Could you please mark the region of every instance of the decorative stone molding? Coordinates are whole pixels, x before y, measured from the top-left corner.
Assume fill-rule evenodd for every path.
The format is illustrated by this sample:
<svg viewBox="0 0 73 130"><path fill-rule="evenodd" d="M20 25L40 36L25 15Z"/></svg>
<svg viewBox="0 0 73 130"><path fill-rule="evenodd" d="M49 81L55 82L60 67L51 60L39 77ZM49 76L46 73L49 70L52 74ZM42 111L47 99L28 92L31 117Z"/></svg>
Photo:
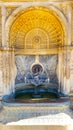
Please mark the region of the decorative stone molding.
<svg viewBox="0 0 73 130"><path fill-rule="evenodd" d="M27 8L32 6L33 4L33 8L34 7L38 5L33 3L28 4L29 3L26 4L22 6L21 6L14 11L11 15L6 22L5 28L6 36L6 44L9 44L9 37L10 29L12 24L16 18L16 16L20 14L21 12L22 11L27 9ZM45 4L42 3L41 5L39 2L38 6L43 6L47 8L48 8L54 12L55 12L56 17L57 16L61 23L63 27L64 31L66 37L68 37L67 30L68 32L68 25L67 27L68 24L66 19L60 10L58 9L54 6L48 5L47 7L47 3ZM65 37L65 43L63 44L67 44L67 40Z"/></svg>

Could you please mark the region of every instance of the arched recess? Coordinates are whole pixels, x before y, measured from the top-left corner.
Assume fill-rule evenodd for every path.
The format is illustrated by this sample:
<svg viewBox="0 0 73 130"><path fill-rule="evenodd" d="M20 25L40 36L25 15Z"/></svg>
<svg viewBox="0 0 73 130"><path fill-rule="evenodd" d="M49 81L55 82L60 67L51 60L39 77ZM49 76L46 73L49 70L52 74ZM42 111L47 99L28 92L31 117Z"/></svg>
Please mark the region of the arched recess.
<svg viewBox="0 0 73 130"><path fill-rule="evenodd" d="M63 80L65 75L63 75L64 67L64 65L59 61L63 61L63 54L61 57L59 51L61 47L66 46L68 43L67 39L68 37L67 33L68 31L68 25L65 17L60 10L53 6L49 6L48 8L47 4L45 7L43 4L43 6L39 4L39 6L22 6L16 9L8 19L6 22L5 28L6 34L6 46L10 46L15 48L15 53L13 54L17 54L21 55L22 54L27 55L25 54L32 55L40 55L55 54L59 54L58 57L59 55L58 67L57 67L59 83L63 84L62 87L63 89L64 87L63 91L68 91L65 85ZM62 66L61 73L59 68L61 68ZM13 87L14 89L14 84Z"/></svg>
<svg viewBox="0 0 73 130"><path fill-rule="evenodd" d="M65 18L61 12L53 6L46 7L42 6L36 6L25 8L22 6L15 10L12 14L8 19L5 26L6 36L6 44L12 47L14 46L16 48L20 48L24 50L24 54L31 54L32 51L32 54L39 54L39 53L43 54L54 53L58 53L57 48L62 46L67 45L67 22ZM54 52L53 50L54 48Z"/></svg>

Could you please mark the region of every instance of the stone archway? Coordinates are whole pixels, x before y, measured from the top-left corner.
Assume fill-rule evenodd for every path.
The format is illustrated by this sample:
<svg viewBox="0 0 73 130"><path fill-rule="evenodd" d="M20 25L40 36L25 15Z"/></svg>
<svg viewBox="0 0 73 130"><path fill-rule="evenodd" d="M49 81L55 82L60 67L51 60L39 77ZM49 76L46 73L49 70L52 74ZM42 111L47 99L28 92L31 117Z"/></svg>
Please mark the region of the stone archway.
<svg viewBox="0 0 73 130"><path fill-rule="evenodd" d="M35 7L30 7L25 9L24 7L20 7L15 11L13 13L9 18L6 23L6 27L5 25L6 31L6 45L9 46L16 48L20 48L20 51L15 50L15 54L16 53L20 55L20 54L29 55L27 54L35 55L56 54L60 55L58 48L65 46L68 44L67 41L67 30L68 32L67 26L67 22L65 18L61 12L57 9L55 7L49 6L49 8L40 6L33 6ZM62 73L58 73L59 83L60 81L63 85L62 87L64 87L64 85L63 80L59 79L61 78L60 74ZM59 69L61 63L60 62L58 66L59 66L57 71L59 72L60 67ZM45 42L43 38L43 37L45 36ZM65 69L61 70L63 72L64 70ZM34 45L35 43L35 47ZM62 57L60 58L62 59ZM60 61L62 62L62 60ZM64 78L63 76L62 78ZM65 89L66 91L66 88Z"/></svg>
<svg viewBox="0 0 73 130"><path fill-rule="evenodd" d="M56 8L57 7L52 6L46 7L48 6L43 6L39 4L39 6L35 6L31 7L27 6L27 8L23 6L20 7L16 9L8 19L6 22L5 28L6 34L6 44L8 45L12 44L16 44L16 39L19 38L17 39L22 39L22 46L24 43L23 44L25 36L26 34L26 38L29 34L29 30L31 32L31 36L33 32L34 33L36 34L37 30L41 32L40 33L42 32L43 35L43 31L46 37L46 41L47 41L47 37L48 35L48 40L55 38L54 40L57 39L56 41L49 41L50 43L53 42L58 42L56 43L61 45L59 46L66 45L67 45L67 35L68 25L66 20L64 16L61 12L61 11ZM62 36L60 40L59 37L59 36ZM34 27L34 31L32 30ZM52 33L54 32L54 34L50 34ZM56 34L61 33L58 35ZM54 27L54 28L51 27L55 26ZM14 37L15 41L13 39ZM37 24L34 24L35 23ZM26 31L23 31L24 30ZM15 35L17 36L14 36ZM14 43L11 43L12 42Z"/></svg>

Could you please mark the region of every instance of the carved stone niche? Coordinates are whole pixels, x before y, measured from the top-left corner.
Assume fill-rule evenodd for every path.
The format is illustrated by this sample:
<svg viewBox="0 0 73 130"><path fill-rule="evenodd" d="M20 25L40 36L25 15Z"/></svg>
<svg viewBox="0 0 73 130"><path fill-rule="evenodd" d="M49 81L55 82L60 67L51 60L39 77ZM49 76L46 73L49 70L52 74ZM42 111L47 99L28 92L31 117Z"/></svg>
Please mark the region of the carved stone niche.
<svg viewBox="0 0 73 130"><path fill-rule="evenodd" d="M25 78L26 79L25 75L29 72L32 64L35 63L35 58L38 54L39 58L38 63L41 64L46 72L51 83L53 83L57 84L59 91L65 92L66 89L66 84L64 87L65 82L64 77L65 72L66 74L66 75L65 76L67 80L68 76L68 71L67 74L66 72L67 67L63 67L66 65L63 66L63 56L60 57L59 55L59 51L58 47L60 47L64 45L66 41L66 36L67 36L65 28L66 28L66 21L64 17L59 10L54 7L48 6L50 7L44 7L41 5L42 6L38 6L30 7L26 9L23 6L18 8L19 9L15 10L8 20L6 22L5 31L7 32L6 37L7 44L11 45L9 46L15 48L14 53L8 52L6 53L7 61L4 56L4 62L6 65L6 68L4 72L4 80L6 88L5 92L7 93L14 92L16 87L17 87L17 84L24 82ZM62 73L61 70L60 60L63 68ZM64 21L62 21L62 17L63 19ZM7 63L8 64L10 65L7 66ZM58 69L58 73L57 75L57 71ZM67 90L66 92L69 93ZM61 47L60 50L62 50ZM58 11L58 15L57 13ZM65 25L64 24L65 21ZM60 86L61 84L61 88Z"/></svg>

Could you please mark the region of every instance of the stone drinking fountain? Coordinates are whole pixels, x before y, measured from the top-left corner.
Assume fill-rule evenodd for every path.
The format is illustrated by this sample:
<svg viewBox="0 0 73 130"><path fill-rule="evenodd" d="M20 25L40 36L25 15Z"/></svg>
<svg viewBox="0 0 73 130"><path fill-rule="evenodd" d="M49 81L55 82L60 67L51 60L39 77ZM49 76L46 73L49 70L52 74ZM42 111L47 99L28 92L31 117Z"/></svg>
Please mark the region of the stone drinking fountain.
<svg viewBox="0 0 73 130"><path fill-rule="evenodd" d="M40 63L39 58L39 56L35 56L35 62L31 64L30 69L22 76L19 75L17 78L19 80L23 78L24 85L23 87L21 86L16 88L16 90L14 92L7 96L7 95L3 97L3 101L8 102L8 103L11 102L17 102L22 103L20 102L25 103L25 102L29 103L27 102L34 103L38 103L41 102L39 103L43 102L44 104L44 100L46 102L48 102L52 100L54 103L54 99L56 102L56 99L59 99L61 95L62 96L64 95L62 94L58 91L58 84L55 84L54 82L54 84L50 82L50 77L42 63Z"/></svg>
<svg viewBox="0 0 73 130"><path fill-rule="evenodd" d="M28 69L29 67L28 71L24 71L24 66L22 67L21 68L20 72L22 72L20 75L18 72L16 79L16 83L15 90L11 93L8 95L3 96L2 102L3 106L3 110L5 111L5 115L2 122L5 123L13 121L18 121L19 119L23 119L40 116L45 116L51 114L56 114L62 112L66 112L64 113L70 114L71 113L69 108L70 104L69 100L69 96L62 93L61 92L59 88L59 85L56 79L54 82L54 78L56 78L56 76L52 79L50 78L52 77L42 62L40 62L39 56L35 56L34 61L35 62L33 62L27 66L27 63L26 65ZM20 59L19 57L20 65L21 63ZM54 59L56 58L58 57L54 57ZM51 65L51 60L50 63ZM18 69L18 66L17 67Z"/></svg>
<svg viewBox="0 0 73 130"><path fill-rule="evenodd" d="M24 1L24 5L18 4L18 7L12 9L12 11L8 10L6 13L7 8L3 11L5 14L3 14L2 20L6 19L5 23L3 20L4 27L3 32L2 42L3 46L1 47L0 56L1 61L0 62L0 77L0 87L2 92L1 93L1 103L3 108L1 113L0 114L3 123L14 121L21 119L35 117L40 115L40 116L59 113L61 112L64 113L69 113L70 115L70 98L69 100L70 93L73 88L70 83L72 79L70 76L71 74L71 65L70 67L71 59L71 49L69 45L73 42L70 41L70 43L69 44L70 33L68 37L69 30L67 30L68 25L68 21L63 13L63 11L56 6L49 4L41 2L37 3L38 2L27 2L27 4L26 5ZM6 16L8 18L4 18L5 16L9 11L9 15ZM3 7L2 7L2 11L5 8ZM9 6L12 7L14 6ZM67 12L68 14L68 9ZM4 36L5 33L5 38Z"/></svg>

